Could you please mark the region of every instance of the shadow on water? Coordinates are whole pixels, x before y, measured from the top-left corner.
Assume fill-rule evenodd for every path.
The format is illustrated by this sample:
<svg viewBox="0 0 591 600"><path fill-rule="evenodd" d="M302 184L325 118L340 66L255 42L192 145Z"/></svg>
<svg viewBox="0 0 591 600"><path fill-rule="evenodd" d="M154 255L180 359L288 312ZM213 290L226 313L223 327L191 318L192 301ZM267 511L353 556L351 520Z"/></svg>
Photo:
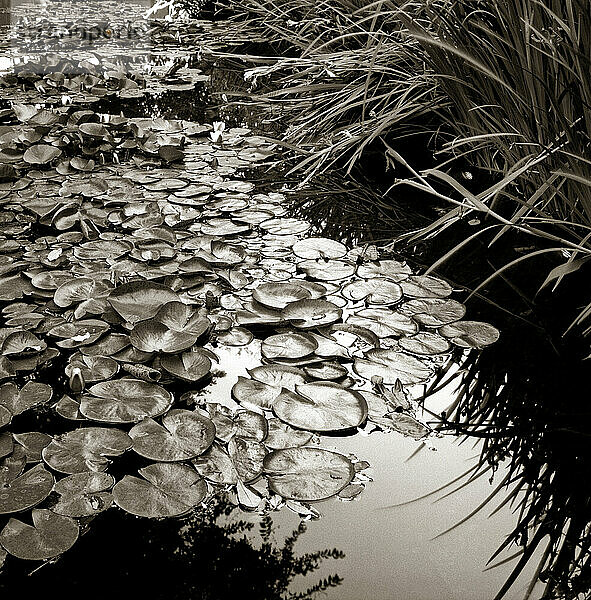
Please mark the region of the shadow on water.
<svg viewBox="0 0 591 600"><path fill-rule="evenodd" d="M266 600L281 600L308 596L290 593L290 585L294 577L312 573L327 559L339 559L344 555L335 548L298 555L296 548L298 540L307 530L303 523L281 541L277 541L272 519L268 516L262 519L255 533L253 524L233 517L240 510L222 494L212 498L207 507L181 519L151 520L139 519L125 514L121 511L110 511L108 527L101 523L90 523L77 545L77 551L66 553L56 564L43 566L27 577L33 567L15 561L0 580L0 593L36 598L48 589L63 599L83 598L94 599L108 597L117 599L129 596L171 600L219 600L236 597ZM317 581L310 580L309 587L312 592L336 586L342 581L337 574ZM100 515L94 518L100 522L106 515ZM257 535L258 543L251 540Z"/></svg>

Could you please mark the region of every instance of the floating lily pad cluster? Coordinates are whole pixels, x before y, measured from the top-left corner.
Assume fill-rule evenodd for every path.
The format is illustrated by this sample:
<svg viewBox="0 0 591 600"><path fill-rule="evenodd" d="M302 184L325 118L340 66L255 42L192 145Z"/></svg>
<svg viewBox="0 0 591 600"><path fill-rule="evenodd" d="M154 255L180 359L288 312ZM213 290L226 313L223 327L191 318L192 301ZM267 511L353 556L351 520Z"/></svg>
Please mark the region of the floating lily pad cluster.
<svg viewBox="0 0 591 600"><path fill-rule="evenodd" d="M494 326L465 319L466 307L452 297L452 286L437 277L413 274L406 263L380 257L374 247L347 248L338 241L309 235L310 224L290 216L282 193L257 193L254 184L239 177L238 172L268 158L275 148L245 128L223 130L223 140L209 136L211 125L179 121L101 117L77 104L56 109L17 104L2 113L0 202L3 208L0 226L0 302L3 326L0 330L0 515L6 515L0 531L0 546L14 558L48 560L68 550L94 515L117 508L145 518L177 517L197 509L217 489L230 490L244 509L272 510L285 504L307 516L315 513L307 504L336 496L350 500L363 491L366 463L319 446L322 436L366 430L395 431L421 440L431 429L419 421L409 388L428 381L456 350L480 349L498 339ZM239 361L241 349L250 348L260 363L231 381L224 398L208 393L224 375L218 356L222 347ZM29 429L39 413L51 420L48 432Z"/></svg>

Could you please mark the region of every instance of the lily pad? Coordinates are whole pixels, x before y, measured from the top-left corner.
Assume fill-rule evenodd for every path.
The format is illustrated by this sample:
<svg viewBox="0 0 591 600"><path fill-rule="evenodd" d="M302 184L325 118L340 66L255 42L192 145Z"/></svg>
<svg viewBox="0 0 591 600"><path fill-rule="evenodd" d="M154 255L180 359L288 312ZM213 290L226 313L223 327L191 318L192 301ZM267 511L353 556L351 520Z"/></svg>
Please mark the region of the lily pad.
<svg viewBox="0 0 591 600"><path fill-rule="evenodd" d="M162 357L161 364L164 369L173 375L183 380L193 382L198 381L208 375L212 366L209 356L202 349L195 349L191 351L184 352L180 355L165 355Z"/></svg>
<svg viewBox="0 0 591 600"><path fill-rule="evenodd" d="M380 278L376 277L368 280L358 280L345 285L342 290L343 296L349 300L353 301L366 300L367 304L382 305L391 305L396 303L402 298L403 294L401 286L397 283L387 278Z"/></svg>
<svg viewBox="0 0 591 600"><path fill-rule="evenodd" d="M73 546L78 538L79 530L77 522L71 518L59 515L49 510L37 509L32 511L33 526L26 524L19 520L11 518L0 534L0 544L12 555L23 560L46 560L62 554Z"/></svg>
<svg viewBox="0 0 591 600"><path fill-rule="evenodd" d="M185 514L201 503L207 493L207 486L201 476L192 468L186 465L171 463L154 463L138 471L144 479L127 475L114 486L113 493L115 503L126 512L138 516L152 518L162 518L179 516Z"/></svg>
<svg viewBox="0 0 591 600"><path fill-rule="evenodd" d="M151 418L145 419L132 428L129 435L133 440L133 450L142 456L158 462L174 462L193 458L205 452L213 443L215 436L215 427L212 421L199 413L176 409L171 411L163 417L161 426Z"/></svg>
<svg viewBox="0 0 591 600"><path fill-rule="evenodd" d="M109 490L113 487L115 480L111 475L101 472L85 472L71 475L62 479L54 485L54 490L59 496L57 503L52 507L52 511L61 515L76 518L91 516L107 510L113 504L113 497Z"/></svg>
<svg viewBox="0 0 591 600"><path fill-rule="evenodd" d="M355 470L351 461L341 454L318 448L306 447L275 450L267 455L264 461L264 472L268 480L270 489L284 498L308 502L323 500L336 495L350 483L355 475Z"/></svg>
<svg viewBox="0 0 591 600"><path fill-rule="evenodd" d="M288 282L277 282L263 283L253 290L253 299L265 306L277 310L281 310L291 303L300 300L312 299L312 291L296 281L290 281Z"/></svg>
<svg viewBox="0 0 591 600"><path fill-rule="evenodd" d="M136 348L144 352L153 352L174 353L181 352L192 346L197 340L198 335L170 329L162 323L153 319L142 321L136 324L130 334L130 342Z"/></svg>
<svg viewBox="0 0 591 600"><path fill-rule="evenodd" d="M53 488L54 482L54 478L52 474L45 469L43 465L39 464L22 474L11 481L5 480L0 490L0 514L7 514L26 510L39 504L48 497Z"/></svg>
<svg viewBox="0 0 591 600"><path fill-rule="evenodd" d="M263 443L270 449L279 449L299 447L309 443L313 436L313 433L307 431L296 429L277 418L272 418L268 420L268 434Z"/></svg>
<svg viewBox="0 0 591 600"><path fill-rule="evenodd" d="M455 344L463 348L482 348L496 342L500 336L500 331L488 323L475 321L458 321L444 326L438 330L440 334L448 338Z"/></svg>
<svg viewBox="0 0 591 600"><path fill-rule="evenodd" d="M99 383L92 386L82 398L80 406L80 413L91 420L110 423L133 423L138 422L147 417L156 417L168 411L172 404L173 398L169 392L159 385L132 378L124 378Z"/></svg>
<svg viewBox="0 0 591 600"><path fill-rule="evenodd" d="M408 352L421 355L435 355L447 352L450 348L449 342L442 336L438 334L430 332L424 332L422 331L411 337L404 337L400 338L399 343L400 347Z"/></svg>
<svg viewBox="0 0 591 600"><path fill-rule="evenodd" d="M324 326L338 321L342 315L342 309L327 300L317 299L301 300L290 303L282 310L282 317L287 320L291 321L293 325L301 329L306 329Z"/></svg>
<svg viewBox="0 0 591 600"><path fill-rule="evenodd" d="M340 260L305 260L297 264L298 268L312 278L324 281L337 281L352 276L355 272L356 268L354 264Z"/></svg>
<svg viewBox="0 0 591 600"><path fill-rule="evenodd" d="M88 427L78 429L56 437L42 452L43 459L53 469L60 472L70 474L79 473L87 471L105 471L111 462L107 456L119 456L132 446L132 440L126 433L118 429L110 428Z"/></svg>
<svg viewBox="0 0 591 600"><path fill-rule="evenodd" d="M232 389L232 395L236 401L247 408L252 407L257 409L270 410L274 401L281 391L280 387L273 386L256 380L239 376L238 380ZM303 377L301 381L303 383Z"/></svg>
<svg viewBox="0 0 591 600"><path fill-rule="evenodd" d="M60 156L62 152L60 149L50 145L44 144L37 144L29 147L25 152L23 156L24 161L30 164L43 165L49 163Z"/></svg>
<svg viewBox="0 0 591 600"><path fill-rule="evenodd" d="M365 399L358 393L331 382L320 382L295 386L297 393L285 390L275 399L272 409L276 416L293 427L310 431L323 432L346 430L360 426L366 419L368 410Z"/></svg>
<svg viewBox="0 0 591 600"><path fill-rule="evenodd" d="M420 298L445 298L452 294L453 288L445 281L436 277L428 275L413 275L400 282L402 288L405 295L409 297Z"/></svg>
<svg viewBox="0 0 591 600"><path fill-rule="evenodd" d="M302 358L308 356L314 352L319 345L314 338L305 334L289 332L270 336L264 340L261 347L261 352L264 357L271 360L278 359L293 359Z"/></svg>
<svg viewBox="0 0 591 600"><path fill-rule="evenodd" d="M310 237L296 242L293 247L293 251L296 256L306 259L336 259L341 258L346 255L347 249L345 245L340 242L326 238L320 237Z"/></svg>
<svg viewBox="0 0 591 600"><path fill-rule="evenodd" d="M418 325L413 319L394 310L387 308L367 308L356 311L348 317L346 323L366 328L375 333L378 338L392 337L396 337L415 334L418 330Z"/></svg>
<svg viewBox="0 0 591 600"><path fill-rule="evenodd" d="M127 321L133 324L154 317L161 307L167 303L179 301L178 295L165 285L147 281L134 281L117 287L116 289L112 291L108 299L113 308Z"/></svg>
<svg viewBox="0 0 591 600"><path fill-rule="evenodd" d="M417 358L394 349L372 349L365 354L366 358L355 358L354 369L357 374L368 380L375 376L382 377L385 384L394 384L399 380L404 385L415 384L426 380L433 375L433 367Z"/></svg>
<svg viewBox="0 0 591 600"><path fill-rule="evenodd" d="M448 298L422 298L410 300L402 304L398 310L403 314L413 317L414 320L426 327L439 327L459 320L463 318L466 312L466 307L461 303Z"/></svg>

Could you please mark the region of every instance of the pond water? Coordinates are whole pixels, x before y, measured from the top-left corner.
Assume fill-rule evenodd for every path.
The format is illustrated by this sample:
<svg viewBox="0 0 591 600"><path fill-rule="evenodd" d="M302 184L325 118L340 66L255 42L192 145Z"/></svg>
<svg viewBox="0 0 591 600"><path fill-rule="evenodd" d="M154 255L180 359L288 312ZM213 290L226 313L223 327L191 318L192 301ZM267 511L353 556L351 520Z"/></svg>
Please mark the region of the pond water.
<svg viewBox="0 0 591 600"><path fill-rule="evenodd" d="M310 559L319 569L292 568L290 591L302 592L335 572L344 580L327 595L337 599L469 599L494 597L513 566L509 563L483 573L485 563L515 524L510 505L488 518L490 508L440 538L431 539L467 516L492 490L488 473L435 504L432 497L395 507L447 484L476 464L481 446L431 432L427 426L454 398L448 388L418 404L425 382L450 361L461 361L465 350L494 342L495 330L481 323L475 330L453 330L458 316L429 326L412 303L443 304L452 291L443 280L416 278L405 264L385 255L381 263L359 235L342 243L324 238L304 220L293 216L276 172L266 176L279 150L267 137L264 113L231 104L222 93L241 76L211 67L217 53L251 37L235 24L205 22L191 27L142 21L143 4L87 3L36 3L13 2L9 20L20 28L20 36L3 38L0 73L3 230L2 311L2 454L6 488L35 468L51 481L46 494L34 499L42 483L24 482L24 492L7 496L2 542L0 589L14 592L62 581L63 594L100 595L130 575L157 596L145 568L176 554L192 568L164 587L169 598L228 597L223 581L237 579L232 594L248 585L251 555L220 544L219 536L239 541L248 532L248 547L260 548L268 539L258 531L265 514L272 518L278 548L304 518L308 528L296 539L296 555L334 548L337 552ZM205 437L211 422L216 424L218 458L209 450L188 455L182 438L167 455L153 449L171 443L158 419L171 408L173 397L181 427ZM227 514L203 521L135 519L122 513L155 517L184 515L214 493L227 498ZM285 466L264 464L261 455L282 457L283 445L325 449L317 462L290 457L299 473L287 490ZM74 500L54 485L70 475L104 472L115 476L106 486L81 493L90 480L72 480ZM48 520L63 515L51 531L25 529L35 505ZM527 569L506 598L521 598L532 572ZM98 426L100 437L78 442L70 432ZM210 545L185 548L192 526ZM262 364L260 344L273 374L257 378L251 370ZM269 443L268 427L282 428L288 442ZM137 479L136 470L157 464L160 473ZM28 445L17 435L34 431L44 434ZM137 37L112 35L122 21ZM268 577L286 580L275 563ZM75 529L69 541L54 532ZM57 57L65 38L71 50ZM43 386L31 394L29 380ZM147 450L140 439L154 436ZM200 584L214 590L199 596ZM190 496L201 485L203 497ZM251 291L265 284L254 300ZM406 393L395 389L400 378Z"/></svg>

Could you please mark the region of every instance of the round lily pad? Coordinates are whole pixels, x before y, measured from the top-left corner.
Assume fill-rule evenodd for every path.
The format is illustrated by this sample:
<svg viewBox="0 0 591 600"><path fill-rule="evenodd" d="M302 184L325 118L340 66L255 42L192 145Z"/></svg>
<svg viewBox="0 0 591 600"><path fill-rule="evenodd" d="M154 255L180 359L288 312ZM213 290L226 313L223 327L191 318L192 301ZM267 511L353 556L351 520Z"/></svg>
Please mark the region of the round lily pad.
<svg viewBox="0 0 591 600"><path fill-rule="evenodd" d="M318 448L306 447L275 450L266 456L264 463L264 472L268 480L270 489L287 499L311 502L327 499L337 494L349 484L355 475L355 470L351 461L341 454Z"/></svg>
<svg viewBox="0 0 591 600"><path fill-rule="evenodd" d="M298 268L312 278L324 281L338 281L348 277L354 274L356 268L354 264L340 260L304 260L298 264Z"/></svg>
<svg viewBox="0 0 591 600"><path fill-rule="evenodd" d="M159 385L132 378L124 378L98 383L91 387L81 400L80 407L81 414L92 420L109 423L133 423L138 422L147 417L155 417L165 413L172 406L173 398L169 392Z"/></svg>
<svg viewBox="0 0 591 600"><path fill-rule="evenodd" d="M272 418L268 420L268 434L263 443L270 449L278 449L291 448L303 446L309 442L313 438L313 433L303 430L295 429L286 423L277 418Z"/></svg>
<svg viewBox="0 0 591 600"><path fill-rule="evenodd" d="M256 367L252 369L248 370L249 375L255 380L277 388L279 393L282 387L294 391L296 385L302 384L306 382L306 377L304 373L297 368L285 365L270 364Z"/></svg>
<svg viewBox="0 0 591 600"><path fill-rule="evenodd" d="M360 426L365 420L367 416L367 405L365 399L358 393L331 382L320 382L295 386L297 394L284 389L274 402L272 408L275 415L283 421L294 427L310 431L325 432L351 429Z"/></svg>
<svg viewBox="0 0 591 600"><path fill-rule="evenodd" d="M6 514L23 511L29 508L36 506L44 500L50 494L54 484L54 478L52 474L45 469L43 465L39 464L12 480L5 480L0 488L0 514Z"/></svg>
<svg viewBox="0 0 591 600"><path fill-rule="evenodd" d="M79 532L78 523L73 519L59 515L49 510L37 509L32 511L33 526L26 524L19 520L11 518L0 534L0 544L12 555L23 560L46 560L62 554L73 546L78 538Z"/></svg>
<svg viewBox="0 0 591 600"><path fill-rule="evenodd" d="M415 357L393 349L372 349L366 353L366 358L355 358L354 369L357 374L368 380L375 376L382 377L385 384L395 384L398 379L404 385L415 384L426 380L433 375L433 368L427 363Z"/></svg>
<svg viewBox="0 0 591 600"><path fill-rule="evenodd" d="M244 482L250 482L257 478L263 471L263 460L267 453L265 446L261 443L255 440L235 436L228 442L228 451L240 480Z"/></svg>
<svg viewBox="0 0 591 600"><path fill-rule="evenodd" d="M181 352L192 346L197 340L198 336L180 331L174 331L158 321L152 319L142 321L135 325L130 335L131 344L136 348L144 352L155 352L174 353Z"/></svg>
<svg viewBox="0 0 591 600"><path fill-rule="evenodd" d="M202 349L195 349L191 351L184 352L180 355L165 355L162 357L161 364L164 369L180 379L193 382L198 381L210 373L212 364L208 355Z"/></svg>
<svg viewBox="0 0 591 600"><path fill-rule="evenodd" d="M253 299L267 307L278 310L282 309L292 302L308 299L312 299L312 292L307 288L296 281L291 281L287 282L275 282L263 283L253 290Z"/></svg>
<svg viewBox="0 0 591 600"><path fill-rule="evenodd" d="M270 336L264 340L261 347L261 352L264 357L271 360L278 359L294 359L306 357L314 352L318 346L317 341L312 337L305 334L290 332Z"/></svg>
<svg viewBox="0 0 591 600"><path fill-rule="evenodd" d="M60 472L70 474L79 473L87 471L105 471L111 462L107 457L121 455L132 446L132 439L122 430L111 428L88 427L78 429L56 437L52 442L43 449L42 454L43 460L53 469Z"/></svg>
<svg viewBox="0 0 591 600"><path fill-rule="evenodd" d="M412 275L400 282L403 291L406 296L416 298L445 298L452 294L453 288L445 281L436 277L428 275Z"/></svg>
<svg viewBox="0 0 591 600"><path fill-rule="evenodd" d="M321 327L338 321L342 315L342 309L337 306L333 303L322 299L301 300L290 303L282 310L282 317L287 320L291 321L294 326L303 329L307 329L317 327Z"/></svg>
<svg viewBox="0 0 591 600"><path fill-rule="evenodd" d="M456 345L465 348L482 348L496 342L500 336L500 331L488 323L475 321L458 321L443 326L438 330L440 334L448 338Z"/></svg>
<svg viewBox="0 0 591 600"><path fill-rule="evenodd" d="M356 311L347 318L347 324L355 325L366 328L375 333L378 338L393 337L397 337L405 335L412 335L418 331L418 325L413 319L394 310L387 308L367 308Z"/></svg>
<svg viewBox="0 0 591 600"><path fill-rule="evenodd" d="M421 355L434 355L447 352L450 348L449 342L441 335L434 333L421 331L413 336L400 338L399 343L400 347L408 352Z"/></svg>
<svg viewBox="0 0 591 600"><path fill-rule="evenodd" d="M381 305L391 305L396 303L402 298L403 294L402 289L399 284L387 278L380 278L376 277L368 280L360 280L354 281L344 286L342 290L343 296L349 300L353 301L366 300L368 304Z"/></svg>
<svg viewBox="0 0 591 600"><path fill-rule="evenodd" d="M407 301L400 306L398 310L403 314L412 317L416 321L426 327L439 327L459 320L463 318L466 312L466 307L461 303L448 298L421 298Z"/></svg>
<svg viewBox="0 0 591 600"><path fill-rule="evenodd" d="M335 240L321 237L310 237L296 242L293 247L293 251L296 256L306 259L336 259L341 258L346 255L347 249L345 245Z"/></svg>
<svg viewBox="0 0 591 600"><path fill-rule="evenodd" d="M128 513L138 516L153 518L175 517L185 514L203 501L207 491L207 486L201 476L192 468L186 465L171 463L154 463L144 468L139 471L143 478L126 475L113 487L113 496L116 504Z"/></svg>
<svg viewBox="0 0 591 600"><path fill-rule="evenodd" d="M29 147L25 152L22 159L29 164L42 165L49 163L61 155L62 153L60 149L50 145L44 144L37 144Z"/></svg>
<svg viewBox="0 0 591 600"><path fill-rule="evenodd" d="M113 487L115 480L111 475L101 472L85 472L71 475L62 479L55 484L54 490L59 496L57 503L52 507L52 511L61 515L77 518L95 515L110 508L113 502L113 497L109 490Z"/></svg>
<svg viewBox="0 0 591 600"><path fill-rule="evenodd" d="M254 407L260 409L266 410L270 409L276 397L280 394L281 388L277 387L252 379L239 376L238 380L232 389L232 395L236 401L246 407ZM303 384L303 377L301 381Z"/></svg>
<svg viewBox="0 0 591 600"><path fill-rule="evenodd" d="M113 308L127 321L134 324L140 321L154 317L161 307L167 303L172 302L179 301L178 295L165 285L147 281L136 281L124 284L112 291L108 299Z"/></svg>
<svg viewBox="0 0 591 600"><path fill-rule="evenodd" d="M215 438L215 425L210 419L198 413L185 410L175 409L166 414L162 420L162 426L150 418L145 419L133 427L129 434L133 441L133 450L142 456L158 462L173 462L185 460L196 457L206 451L211 445Z"/></svg>

